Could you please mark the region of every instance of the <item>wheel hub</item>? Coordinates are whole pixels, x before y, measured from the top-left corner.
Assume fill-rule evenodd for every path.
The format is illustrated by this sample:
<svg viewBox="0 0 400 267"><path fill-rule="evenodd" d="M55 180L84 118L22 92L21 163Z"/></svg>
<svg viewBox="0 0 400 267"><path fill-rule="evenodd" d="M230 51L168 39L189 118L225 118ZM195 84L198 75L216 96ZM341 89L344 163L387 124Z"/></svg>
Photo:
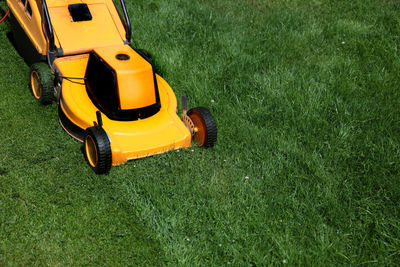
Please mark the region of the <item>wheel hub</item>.
<svg viewBox="0 0 400 267"><path fill-rule="evenodd" d="M93 138L89 135L88 135L85 141L85 147L86 155L90 165L93 167L94 167L97 165L98 161L98 157L97 148Z"/></svg>
<svg viewBox="0 0 400 267"><path fill-rule="evenodd" d="M39 99L42 93L42 90L39 79L39 75L37 71L32 71L31 76L31 80L32 92L35 98L38 99Z"/></svg>

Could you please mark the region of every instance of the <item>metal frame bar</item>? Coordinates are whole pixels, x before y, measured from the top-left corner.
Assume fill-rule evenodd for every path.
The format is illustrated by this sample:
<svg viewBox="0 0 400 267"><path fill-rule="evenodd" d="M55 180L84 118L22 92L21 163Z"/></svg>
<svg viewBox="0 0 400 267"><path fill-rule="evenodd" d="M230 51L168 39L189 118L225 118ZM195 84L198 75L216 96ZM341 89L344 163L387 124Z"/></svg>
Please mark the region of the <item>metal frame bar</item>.
<svg viewBox="0 0 400 267"><path fill-rule="evenodd" d="M124 21L123 22L126 33L126 42L129 43L131 42L132 30L131 24L127 11L124 0L119 0L120 2L121 7L123 12L124 17ZM118 8L116 6L116 8L118 12ZM113 1L114 5L116 4Z"/></svg>
<svg viewBox="0 0 400 267"><path fill-rule="evenodd" d="M42 9L43 7L42 14L42 21L43 29L48 40L49 50L51 51L55 51L56 49L55 44L54 33L50 18L47 6L46 0L42 0ZM47 26L49 31L49 35L51 36L47 36L47 32L45 26ZM44 18L45 20L47 25L44 24Z"/></svg>

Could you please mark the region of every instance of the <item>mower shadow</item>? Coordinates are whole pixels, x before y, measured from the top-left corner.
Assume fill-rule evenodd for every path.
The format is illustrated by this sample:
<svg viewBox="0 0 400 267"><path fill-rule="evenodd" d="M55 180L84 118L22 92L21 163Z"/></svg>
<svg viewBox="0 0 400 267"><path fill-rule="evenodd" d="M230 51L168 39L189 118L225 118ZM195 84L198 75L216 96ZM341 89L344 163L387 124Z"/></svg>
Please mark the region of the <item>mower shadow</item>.
<svg viewBox="0 0 400 267"><path fill-rule="evenodd" d="M30 65L19 51L16 46L16 42L15 41L14 36L11 30L10 31L6 33L7 38L20 57L21 58L22 58L27 66L31 66Z"/></svg>
<svg viewBox="0 0 400 267"><path fill-rule="evenodd" d="M6 33L7 38L16 51L18 52L15 45L15 42L12 31L10 31Z"/></svg>
<svg viewBox="0 0 400 267"><path fill-rule="evenodd" d="M5 15L6 11L4 8L0 6L0 14L1 18ZM0 1L0 3L2 2L6 2L4 1Z"/></svg>
<svg viewBox="0 0 400 267"><path fill-rule="evenodd" d="M6 14L8 9L6 8L5 10L4 8L0 6L0 21ZM4 19L1 24L2 25L6 24L8 27L9 28L10 28L10 24L8 19L10 15L9 13L7 17L7 18ZM0 2L2 2L1 0Z"/></svg>
<svg viewBox="0 0 400 267"><path fill-rule="evenodd" d="M6 34L6 36L8 40L13 47L21 58L22 58L27 66L30 66L30 64L29 64L18 50L16 44L13 33L11 30L10 17L12 16L10 11L10 14L9 12L8 17L1 23L4 24L4 23L6 24L9 31ZM3 9L5 8L0 7L0 18L2 18L6 13L7 11Z"/></svg>

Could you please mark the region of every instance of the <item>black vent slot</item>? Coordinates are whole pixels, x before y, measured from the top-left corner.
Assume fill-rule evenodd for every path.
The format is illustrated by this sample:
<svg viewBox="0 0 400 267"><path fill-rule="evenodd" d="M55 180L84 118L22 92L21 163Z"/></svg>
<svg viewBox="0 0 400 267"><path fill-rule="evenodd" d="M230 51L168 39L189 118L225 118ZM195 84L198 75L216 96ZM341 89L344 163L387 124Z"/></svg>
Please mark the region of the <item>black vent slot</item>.
<svg viewBox="0 0 400 267"><path fill-rule="evenodd" d="M95 53L91 51L89 58L86 71L85 77L85 81L87 89L89 95L93 101L105 114L109 114L113 112L119 110L119 100L117 88L117 79L114 70Z"/></svg>
<svg viewBox="0 0 400 267"><path fill-rule="evenodd" d="M74 22L84 21L88 21L92 20L92 16L88 7L87 4L82 3L80 4L72 4L68 6L68 9L71 15Z"/></svg>

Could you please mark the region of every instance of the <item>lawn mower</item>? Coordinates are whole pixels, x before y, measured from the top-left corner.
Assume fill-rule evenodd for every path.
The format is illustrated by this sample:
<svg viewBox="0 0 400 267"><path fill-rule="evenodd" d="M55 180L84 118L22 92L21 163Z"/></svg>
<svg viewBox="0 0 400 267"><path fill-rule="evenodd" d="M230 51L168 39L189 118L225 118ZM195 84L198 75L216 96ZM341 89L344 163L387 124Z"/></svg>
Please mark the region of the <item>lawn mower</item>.
<svg viewBox="0 0 400 267"><path fill-rule="evenodd" d="M124 2L120 0L119 7L111 0L6 0L9 8L15 48L30 66L30 89L35 99L44 106L56 100L58 107L59 121L62 127L69 135L83 143L82 151L90 167L98 174L108 173L112 166L123 164L130 160L145 157L175 149L189 148L193 139L202 147L213 147L217 139L217 129L216 124L209 110L203 107L187 109L186 97L182 97L182 115L178 117L176 96L166 81L155 72L151 57L145 51L131 48L131 25Z"/></svg>

